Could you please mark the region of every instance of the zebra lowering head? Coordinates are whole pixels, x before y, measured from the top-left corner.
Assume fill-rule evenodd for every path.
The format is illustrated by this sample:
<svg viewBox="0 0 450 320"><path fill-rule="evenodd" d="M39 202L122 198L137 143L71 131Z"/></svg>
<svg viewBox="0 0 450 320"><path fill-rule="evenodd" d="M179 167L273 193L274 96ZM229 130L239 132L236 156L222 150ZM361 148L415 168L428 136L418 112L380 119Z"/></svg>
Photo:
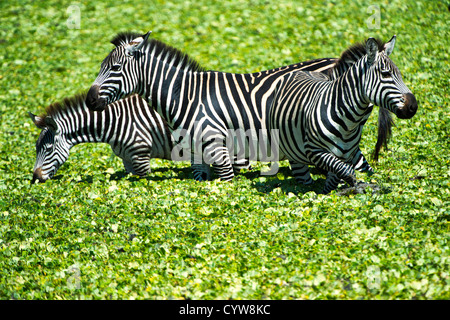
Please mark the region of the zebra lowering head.
<svg viewBox="0 0 450 320"><path fill-rule="evenodd" d="M44 182L47 180L52 178L60 167L68 159L70 147L60 133L59 127L55 120L50 116L45 116L41 117L30 113L28 114L36 126L42 130L36 143L36 162L33 171L33 175L32 184L36 179L40 182Z"/></svg>
<svg viewBox="0 0 450 320"><path fill-rule="evenodd" d="M398 68L389 57L394 48L396 37L395 35L388 42L380 46L379 42L373 38L370 38L366 41L367 63L368 68L365 74L366 94L368 100L372 103L380 107L385 108L392 112L400 119L409 119L413 117L417 111L418 105L415 97L404 83L400 72Z"/></svg>
<svg viewBox="0 0 450 320"><path fill-rule="evenodd" d="M100 71L95 81L88 92L86 100L86 104L90 110L97 111L103 111L109 103L116 101L124 96L134 92L139 92L138 83L140 71L140 62L145 63L145 61L141 61L144 57L140 50L147 41L151 31L139 37L135 34L119 34L116 38L111 41L116 47L102 62Z"/></svg>

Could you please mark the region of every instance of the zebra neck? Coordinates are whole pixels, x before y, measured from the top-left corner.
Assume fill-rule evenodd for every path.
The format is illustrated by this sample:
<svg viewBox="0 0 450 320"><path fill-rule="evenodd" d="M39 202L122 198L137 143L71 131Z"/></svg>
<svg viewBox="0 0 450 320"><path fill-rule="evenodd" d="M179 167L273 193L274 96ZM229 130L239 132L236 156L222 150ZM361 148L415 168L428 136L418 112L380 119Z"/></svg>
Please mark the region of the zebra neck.
<svg viewBox="0 0 450 320"><path fill-rule="evenodd" d="M364 69L360 67L358 63L353 66L349 69L340 77L333 81L333 84L330 88L330 100L338 102L332 104L336 106L338 112L342 117L347 118L357 126L362 121L366 120L372 109L372 108L365 94Z"/></svg>
<svg viewBox="0 0 450 320"><path fill-rule="evenodd" d="M72 147L78 144L91 142L98 143L104 142L105 143L110 143L115 136L114 131L116 120L114 116L112 116L113 104L110 108L106 108L106 110L102 112L92 112L86 108L80 109L71 113L66 113L64 116L60 117L61 127L65 128L65 132L66 140L70 143Z"/></svg>
<svg viewBox="0 0 450 320"><path fill-rule="evenodd" d="M180 92L182 89L182 84L187 82L189 77L192 72L183 70L164 61L160 59L152 58L148 64L147 69L143 74L143 84L139 89L138 94L145 98L150 105L165 119L171 127L174 123L174 114L173 110L180 104Z"/></svg>

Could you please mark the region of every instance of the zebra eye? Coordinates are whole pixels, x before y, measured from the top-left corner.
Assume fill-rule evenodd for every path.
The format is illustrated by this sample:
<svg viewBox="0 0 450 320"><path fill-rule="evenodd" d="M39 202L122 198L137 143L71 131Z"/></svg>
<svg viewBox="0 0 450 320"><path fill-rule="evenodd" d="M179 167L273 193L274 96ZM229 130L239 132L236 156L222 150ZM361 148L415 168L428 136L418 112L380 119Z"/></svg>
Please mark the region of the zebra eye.
<svg viewBox="0 0 450 320"><path fill-rule="evenodd" d="M111 69L113 71L119 71L121 70L121 66L120 64L116 64L112 66Z"/></svg>
<svg viewBox="0 0 450 320"><path fill-rule="evenodd" d="M390 71L385 69L386 70L381 70L381 74L383 78L389 78L391 76L391 72Z"/></svg>

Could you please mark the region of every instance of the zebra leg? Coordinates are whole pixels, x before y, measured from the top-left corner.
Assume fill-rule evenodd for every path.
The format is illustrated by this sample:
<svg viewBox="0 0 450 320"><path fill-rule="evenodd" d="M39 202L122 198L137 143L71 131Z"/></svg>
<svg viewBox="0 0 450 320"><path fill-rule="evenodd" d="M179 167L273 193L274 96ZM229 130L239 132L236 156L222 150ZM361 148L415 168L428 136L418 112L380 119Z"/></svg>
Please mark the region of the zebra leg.
<svg viewBox="0 0 450 320"><path fill-rule="evenodd" d="M138 157L136 156L132 158L132 168L131 172L136 175L141 176L141 177L146 175L151 172L150 163L150 157Z"/></svg>
<svg viewBox="0 0 450 320"><path fill-rule="evenodd" d="M231 181L234 176L233 168L230 159L228 148L222 144L215 143L211 143L206 146L204 150L205 150L204 155L208 155L208 162L212 164L215 172L220 179L226 181Z"/></svg>
<svg viewBox="0 0 450 320"><path fill-rule="evenodd" d="M210 171L210 166L205 163L199 164L195 164L191 163L191 166L193 170L194 180L199 181L207 181L212 180L211 169ZM232 165L234 174L236 175L237 174L243 169L251 170L252 168L249 161L250 160L244 159L240 160L236 160L234 164Z"/></svg>
<svg viewBox="0 0 450 320"><path fill-rule="evenodd" d="M292 173L298 183L301 183L307 185L311 184L314 182L311 177L310 175L310 171L308 165L291 161L289 161Z"/></svg>
<svg viewBox="0 0 450 320"><path fill-rule="evenodd" d="M326 194L337 188L337 187L342 180L334 173L332 172L328 172L326 180L322 193L325 194Z"/></svg>
<svg viewBox="0 0 450 320"><path fill-rule="evenodd" d="M199 164L194 163L193 159L191 159L191 167L193 171L194 180L199 181L208 181L212 179L211 174L210 166L207 164L203 162Z"/></svg>
<svg viewBox="0 0 450 320"><path fill-rule="evenodd" d="M252 170L252 168L248 159L235 159L235 160L232 166L233 166L233 171L235 175L239 173L242 169Z"/></svg>
<svg viewBox="0 0 450 320"><path fill-rule="evenodd" d="M307 155L311 162L315 164L316 166L321 168L336 175L338 179L342 179L346 182L351 186L354 186L356 179L355 172L352 165L344 162L331 153L320 150L307 150ZM330 192L332 187L336 184L335 179L333 175L328 174L327 178L323 192L326 193ZM337 185L333 187L336 188Z"/></svg>
<svg viewBox="0 0 450 320"><path fill-rule="evenodd" d="M128 173L133 173L133 167L132 162L124 159L122 159L123 164L125 169L125 171L128 175Z"/></svg>
<svg viewBox="0 0 450 320"><path fill-rule="evenodd" d="M364 156L359 148L358 149L356 153L352 160L352 164L354 165L355 169L361 172L368 172L369 175L372 175L374 172L373 168L371 167Z"/></svg>

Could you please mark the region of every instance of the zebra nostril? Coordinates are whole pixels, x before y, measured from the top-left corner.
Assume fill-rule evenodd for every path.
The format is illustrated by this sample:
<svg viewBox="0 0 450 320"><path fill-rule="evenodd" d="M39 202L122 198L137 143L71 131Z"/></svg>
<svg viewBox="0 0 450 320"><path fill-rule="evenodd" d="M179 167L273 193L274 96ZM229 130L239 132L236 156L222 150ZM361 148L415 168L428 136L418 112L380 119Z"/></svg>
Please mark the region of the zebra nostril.
<svg viewBox="0 0 450 320"><path fill-rule="evenodd" d="M402 98L404 102L403 106L399 108L396 114L399 118L406 119L412 118L415 114L417 112L418 106L415 96L411 93L405 93Z"/></svg>
<svg viewBox="0 0 450 320"><path fill-rule="evenodd" d="M43 178L42 168L36 168L33 173L33 177L31 183L32 184L34 184L37 179L41 184L47 180Z"/></svg>
<svg viewBox="0 0 450 320"><path fill-rule="evenodd" d="M408 110L415 113L417 111L418 107L417 101L415 97L412 93L407 93L405 96L406 103L408 106Z"/></svg>

